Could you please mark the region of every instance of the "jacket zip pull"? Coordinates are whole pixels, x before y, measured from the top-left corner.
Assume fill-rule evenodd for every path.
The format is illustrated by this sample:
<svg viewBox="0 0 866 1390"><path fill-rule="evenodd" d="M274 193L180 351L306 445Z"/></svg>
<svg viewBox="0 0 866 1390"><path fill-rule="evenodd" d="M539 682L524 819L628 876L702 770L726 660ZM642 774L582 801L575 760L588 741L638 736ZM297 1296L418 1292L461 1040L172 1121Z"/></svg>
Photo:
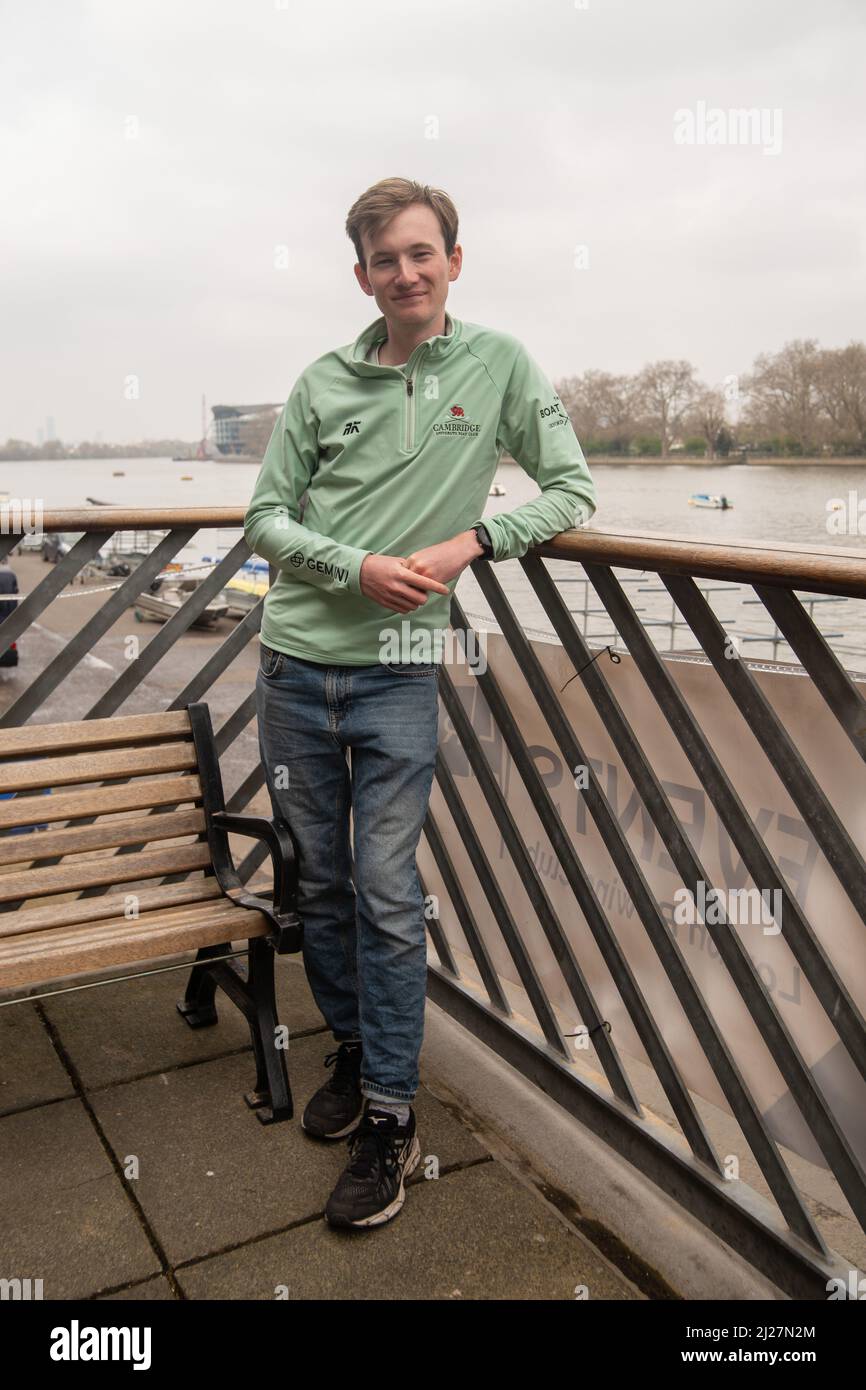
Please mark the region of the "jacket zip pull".
<svg viewBox="0 0 866 1390"><path fill-rule="evenodd" d="M414 395L414 376L417 371L420 360L420 355L412 374L406 378L407 396L406 425L406 449L414 449Z"/></svg>
<svg viewBox="0 0 866 1390"><path fill-rule="evenodd" d="M414 402L413 393L414 385L412 376L406 377L407 400L406 419L405 446L407 450L414 447Z"/></svg>

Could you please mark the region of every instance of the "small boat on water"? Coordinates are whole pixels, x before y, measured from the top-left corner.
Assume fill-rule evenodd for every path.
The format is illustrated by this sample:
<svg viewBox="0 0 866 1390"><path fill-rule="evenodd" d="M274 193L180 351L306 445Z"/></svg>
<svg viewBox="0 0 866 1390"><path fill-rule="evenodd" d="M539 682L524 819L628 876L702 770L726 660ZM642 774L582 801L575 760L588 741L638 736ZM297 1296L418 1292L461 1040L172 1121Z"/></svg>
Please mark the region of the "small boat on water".
<svg viewBox="0 0 866 1390"><path fill-rule="evenodd" d="M718 509L731 509L734 503L724 495L715 495L703 493L696 493L689 496L688 503L691 506Z"/></svg>

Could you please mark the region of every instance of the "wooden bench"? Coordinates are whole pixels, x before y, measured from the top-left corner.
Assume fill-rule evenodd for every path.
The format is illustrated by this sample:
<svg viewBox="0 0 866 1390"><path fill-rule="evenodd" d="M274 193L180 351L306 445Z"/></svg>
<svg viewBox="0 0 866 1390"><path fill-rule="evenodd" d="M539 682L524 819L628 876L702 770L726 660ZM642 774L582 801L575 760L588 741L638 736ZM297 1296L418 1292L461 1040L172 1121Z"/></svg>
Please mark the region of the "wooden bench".
<svg viewBox="0 0 866 1390"><path fill-rule="evenodd" d="M296 912L297 862L290 830L283 820L227 812L208 705L194 702L177 712L0 729L0 854L0 991L25 989L24 998L52 983L81 988L80 977L111 968L133 967L131 974L145 974L162 958L193 950L197 953L179 1013L194 1029L216 1023L215 991L218 985L244 1013L250 1028L257 1071L255 1089L244 1097L263 1124L291 1118L294 1109L274 996L274 955L301 950L301 924ZM228 833L256 837L268 846L274 877L272 893L243 885L233 862ZM247 941L247 973L229 959L233 941Z"/></svg>

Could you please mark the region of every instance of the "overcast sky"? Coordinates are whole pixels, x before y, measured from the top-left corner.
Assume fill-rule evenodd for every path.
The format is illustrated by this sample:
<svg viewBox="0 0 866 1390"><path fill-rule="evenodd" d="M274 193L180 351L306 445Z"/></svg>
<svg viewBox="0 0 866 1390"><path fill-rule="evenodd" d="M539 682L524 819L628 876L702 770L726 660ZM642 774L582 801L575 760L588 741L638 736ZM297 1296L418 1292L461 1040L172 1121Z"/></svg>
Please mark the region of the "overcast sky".
<svg viewBox="0 0 866 1390"><path fill-rule="evenodd" d="M628 373L657 358L688 357L710 385L748 369L757 354L802 336L832 347L866 336L864 97L865 0L585 0L440 0L429 6L386 0L0 0L0 175L2 179L2 351L0 436L34 440L50 414L63 441L199 435L200 402L284 401L299 371L324 351L352 340L379 312L354 279L344 217L358 193L381 177L400 175L443 187L458 206L465 266L447 301L456 317L513 332L554 379L593 367ZM678 144L675 112L705 108L764 110L766 136L747 144ZM129 376L139 379L139 399L124 398ZM288 246L288 268L274 266L279 246Z"/></svg>

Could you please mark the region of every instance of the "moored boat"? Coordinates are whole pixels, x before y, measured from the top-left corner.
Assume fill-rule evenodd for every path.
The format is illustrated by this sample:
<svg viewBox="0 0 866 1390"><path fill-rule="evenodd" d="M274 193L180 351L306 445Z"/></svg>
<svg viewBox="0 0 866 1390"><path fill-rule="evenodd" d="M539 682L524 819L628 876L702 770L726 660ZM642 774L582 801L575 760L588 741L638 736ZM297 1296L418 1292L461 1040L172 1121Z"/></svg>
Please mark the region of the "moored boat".
<svg viewBox="0 0 866 1390"><path fill-rule="evenodd" d="M731 509L734 503L724 495L715 495L703 493L695 493L690 496L687 503L691 506L716 509Z"/></svg>

